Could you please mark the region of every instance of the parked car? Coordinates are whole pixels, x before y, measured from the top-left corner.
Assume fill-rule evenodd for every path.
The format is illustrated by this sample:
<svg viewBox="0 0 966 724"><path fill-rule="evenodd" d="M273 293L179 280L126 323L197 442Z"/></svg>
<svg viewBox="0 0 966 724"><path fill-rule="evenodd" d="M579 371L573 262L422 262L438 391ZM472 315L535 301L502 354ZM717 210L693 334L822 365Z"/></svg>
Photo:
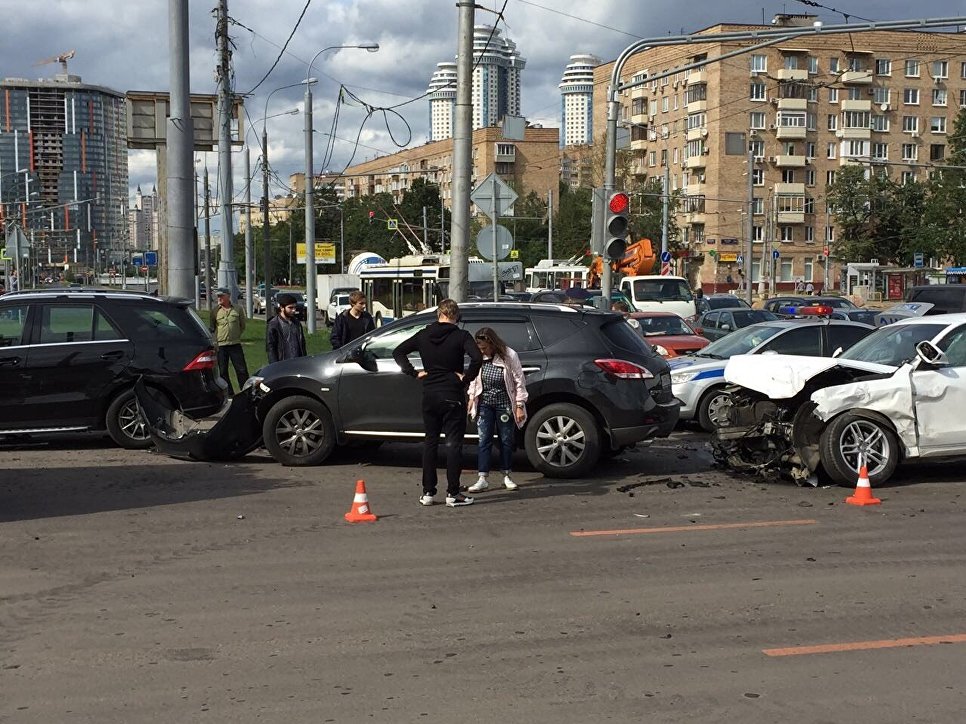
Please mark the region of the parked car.
<svg viewBox="0 0 966 724"><path fill-rule="evenodd" d="M707 312L719 309L732 308L750 308L750 305L743 299L733 294L727 293L717 293L695 298L696 316L699 316Z"/></svg>
<svg viewBox="0 0 966 724"><path fill-rule="evenodd" d="M966 285L960 284L934 284L913 286L906 292L906 302L918 304L927 303L933 305L925 314L933 315L962 312L966 312Z"/></svg>
<svg viewBox="0 0 966 724"><path fill-rule="evenodd" d="M838 350L846 350L875 329L871 326L853 322L820 319L778 320L754 324L734 332L710 344L698 353L669 360L673 393L682 403L681 420L697 420L703 429L710 432L716 428L720 409L728 397L723 371L730 357L737 355L760 355L766 353L793 355L830 357Z"/></svg>
<svg viewBox="0 0 966 724"><path fill-rule="evenodd" d="M333 326L336 317L342 312L350 308L349 293L334 294L324 313L324 321L327 326Z"/></svg>
<svg viewBox="0 0 966 724"><path fill-rule="evenodd" d="M778 320L779 316L768 311L760 309L742 308L726 309L708 312L700 316L695 326L700 330L700 334L709 340L714 341L737 330L757 323Z"/></svg>
<svg viewBox="0 0 966 724"><path fill-rule="evenodd" d="M630 314L629 318L635 320L639 329L647 342L652 345L661 356L667 358L694 353L706 347L709 343L707 339L701 336L676 314L665 312L635 312Z"/></svg>
<svg viewBox="0 0 966 724"><path fill-rule="evenodd" d="M858 308L855 304L845 297L831 296L797 296L785 295L771 298L765 301L762 308L772 312L790 317L797 316L799 307L816 307L821 306L830 307L834 310L853 310Z"/></svg>
<svg viewBox="0 0 966 724"><path fill-rule="evenodd" d="M299 321L303 322L307 321L307 307L304 295L300 292L289 290L279 290L274 293L273 298L273 314L278 314L279 308L278 297L282 294L290 294L295 298L297 310L296 317Z"/></svg>
<svg viewBox="0 0 966 724"><path fill-rule="evenodd" d="M226 397L227 384L219 378L211 335L188 302L136 292L96 290L80 288L28 291L6 294L0 301L0 405L5 410L0 420L0 436L105 430L119 446L135 449L152 445L132 389L139 378L173 407L192 417L204 417L219 411Z"/></svg>
<svg viewBox="0 0 966 724"><path fill-rule="evenodd" d="M528 383L528 420L520 435L529 462L548 477L579 477L590 473L602 457L644 440L669 436L677 420L679 403L672 396L668 366L617 313L565 306L503 302L461 304L461 326L473 333L484 325L494 328L519 355ZM209 451L227 450L217 443L219 436L235 436L231 447L239 455L259 444L261 438L270 454L282 464L296 466L322 464L337 445L361 441L421 441L423 433L420 410L421 382L403 374L391 356L395 347L437 319L432 309L405 317L370 333L333 352L274 363L259 370L233 400L256 423L249 445L237 445L238 416L223 419L208 431L179 436L155 425L154 431L159 447L175 455L198 449L199 436L216 441L204 448ZM469 429L467 439L475 441L475 430ZM418 355L413 355L413 365L421 367Z"/></svg>
<svg viewBox="0 0 966 724"><path fill-rule="evenodd" d="M888 481L900 461L921 458L935 459L966 455L966 418L960 413L966 404L966 313L900 319L870 334L834 359L815 359L787 356L731 358L725 371L725 381L737 386L720 409L713 445L718 459L735 469L760 471L764 474L786 473L799 483L816 484L821 470L840 485L855 486L860 465L865 463L872 485Z"/></svg>

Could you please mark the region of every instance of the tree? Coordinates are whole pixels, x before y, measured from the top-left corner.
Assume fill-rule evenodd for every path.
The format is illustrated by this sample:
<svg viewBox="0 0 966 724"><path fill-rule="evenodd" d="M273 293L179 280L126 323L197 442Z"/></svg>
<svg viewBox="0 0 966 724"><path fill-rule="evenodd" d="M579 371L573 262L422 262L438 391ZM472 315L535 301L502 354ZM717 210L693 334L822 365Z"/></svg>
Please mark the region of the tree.
<svg viewBox="0 0 966 724"><path fill-rule="evenodd" d="M589 251L591 235L592 192L590 188L582 187L573 189L562 182L559 187L559 201L554 230L554 258L567 258L577 255L586 256Z"/></svg>
<svg viewBox="0 0 966 724"><path fill-rule="evenodd" d="M966 109L962 109L954 120L952 131L947 138L950 152L946 164L947 168L940 167L932 176L929 183L930 192L924 215L925 223L924 237L934 256L951 260L956 265L966 261L966 197Z"/></svg>
<svg viewBox="0 0 966 724"><path fill-rule="evenodd" d="M422 178L417 178L404 193L399 208L399 225L408 224L414 234L421 239L425 238L428 245L433 251L440 252L443 248L440 228L444 237L448 230L445 226L441 226L441 203L439 186ZM423 209L426 209L426 234L423 236Z"/></svg>

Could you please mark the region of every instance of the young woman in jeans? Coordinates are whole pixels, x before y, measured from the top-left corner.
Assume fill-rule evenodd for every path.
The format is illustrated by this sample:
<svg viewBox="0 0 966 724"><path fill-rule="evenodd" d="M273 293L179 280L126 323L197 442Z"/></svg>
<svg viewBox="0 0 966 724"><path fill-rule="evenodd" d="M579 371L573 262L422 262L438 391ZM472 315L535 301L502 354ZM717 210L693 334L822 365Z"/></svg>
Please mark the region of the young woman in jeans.
<svg viewBox="0 0 966 724"><path fill-rule="evenodd" d="M510 475L516 428L522 428L527 418L526 403L528 397L522 367L516 352L507 346L492 328L484 327L476 331L475 340L484 358L481 371L469 386L469 415L477 421L479 438L478 455L479 480L469 488L469 492L477 493L487 489L494 427L498 432L501 444L501 466L504 476L503 484L507 490L516 490L518 486L512 480Z"/></svg>

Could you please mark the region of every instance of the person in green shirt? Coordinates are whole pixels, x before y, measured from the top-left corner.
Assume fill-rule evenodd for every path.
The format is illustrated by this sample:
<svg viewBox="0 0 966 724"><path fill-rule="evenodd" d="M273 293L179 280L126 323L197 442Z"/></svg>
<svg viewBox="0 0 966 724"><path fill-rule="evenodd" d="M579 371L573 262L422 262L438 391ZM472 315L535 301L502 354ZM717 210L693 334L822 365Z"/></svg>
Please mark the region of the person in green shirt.
<svg viewBox="0 0 966 724"><path fill-rule="evenodd" d="M234 369L240 391L249 376L247 365L241 343L241 336L245 329L246 317L241 305L232 303L228 288L219 288L215 290L218 303L214 311L214 330L216 338L218 363L221 376L226 382L231 393L232 387L229 375L229 360Z"/></svg>

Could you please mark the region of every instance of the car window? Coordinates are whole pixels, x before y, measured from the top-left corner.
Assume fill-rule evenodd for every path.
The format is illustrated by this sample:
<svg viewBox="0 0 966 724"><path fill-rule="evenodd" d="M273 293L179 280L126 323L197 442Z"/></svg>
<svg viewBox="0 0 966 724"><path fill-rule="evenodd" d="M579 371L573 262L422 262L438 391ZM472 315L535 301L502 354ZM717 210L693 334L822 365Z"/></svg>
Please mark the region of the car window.
<svg viewBox="0 0 966 724"><path fill-rule="evenodd" d="M964 295L966 291L959 285L936 285L923 289L914 289L908 301L935 304L933 308L929 310L928 315L958 312L964 311Z"/></svg>
<svg viewBox="0 0 966 724"><path fill-rule="evenodd" d="M59 344L92 341L94 333L94 308L92 304L75 304L71 305L42 305L41 310L41 319L40 344Z"/></svg>
<svg viewBox="0 0 966 724"><path fill-rule="evenodd" d="M746 354L766 340L779 333L782 328L776 326L758 325L752 325L726 335L713 342L702 350L702 355L715 357L726 358L740 354Z"/></svg>
<svg viewBox="0 0 966 724"><path fill-rule="evenodd" d="M370 352L378 359L391 359L394 351L400 344L420 331L436 320L432 318L427 318L415 324L394 325L387 328L384 333L378 333L371 337L365 347L366 351ZM413 352L410 357L419 357L418 352Z"/></svg>
<svg viewBox="0 0 966 724"><path fill-rule="evenodd" d="M954 330L942 340L938 343L938 347L945 352L950 366L959 367L966 366L966 326L961 326Z"/></svg>
<svg viewBox="0 0 966 724"><path fill-rule="evenodd" d="M924 340L932 340L946 328L943 324L905 324L901 325L882 327L855 344L841 355L841 359L847 359L877 363L896 367L916 356L915 345Z"/></svg>
<svg viewBox="0 0 966 724"><path fill-rule="evenodd" d="M608 340L619 349L627 350L636 353L650 356L654 354L653 350L641 335L639 331L623 321L620 317L601 325L601 331Z"/></svg>
<svg viewBox="0 0 966 724"><path fill-rule="evenodd" d="M576 315L570 315L556 314L552 315L544 314L534 314L531 319L540 342L544 348L548 348L573 335L581 328Z"/></svg>
<svg viewBox="0 0 966 724"><path fill-rule="evenodd" d="M645 317L636 319L640 326L641 330L645 335L689 335L694 333L685 323L682 319L676 316L659 316L657 317Z"/></svg>
<svg viewBox="0 0 966 724"><path fill-rule="evenodd" d="M717 328L718 322L719 312L711 312L703 315L701 326L705 328Z"/></svg>
<svg viewBox="0 0 966 724"><path fill-rule="evenodd" d="M821 329L817 324L790 329L763 345L759 352L775 352L785 354L815 356L821 354Z"/></svg>
<svg viewBox="0 0 966 724"><path fill-rule="evenodd" d="M532 326L524 319L516 320L468 320L463 327L473 335L482 327L492 327L508 346L518 353L538 349L540 345Z"/></svg>
<svg viewBox="0 0 966 724"><path fill-rule="evenodd" d="M870 334L873 330L860 327L845 325L829 325L827 328L829 347L829 351L833 352L840 347L845 351L862 339Z"/></svg>
<svg viewBox="0 0 966 724"><path fill-rule="evenodd" d="M27 317L28 304L5 306L0 313L0 347L18 346L21 345Z"/></svg>
<svg viewBox="0 0 966 724"><path fill-rule="evenodd" d="M737 323L741 326L746 326L754 323L777 320L779 318L775 314L766 310L753 309L749 309L738 312L732 312L736 319Z"/></svg>
<svg viewBox="0 0 966 724"><path fill-rule="evenodd" d="M724 311L720 313L719 324L721 326L728 324L733 330L735 326L733 316L730 312Z"/></svg>

